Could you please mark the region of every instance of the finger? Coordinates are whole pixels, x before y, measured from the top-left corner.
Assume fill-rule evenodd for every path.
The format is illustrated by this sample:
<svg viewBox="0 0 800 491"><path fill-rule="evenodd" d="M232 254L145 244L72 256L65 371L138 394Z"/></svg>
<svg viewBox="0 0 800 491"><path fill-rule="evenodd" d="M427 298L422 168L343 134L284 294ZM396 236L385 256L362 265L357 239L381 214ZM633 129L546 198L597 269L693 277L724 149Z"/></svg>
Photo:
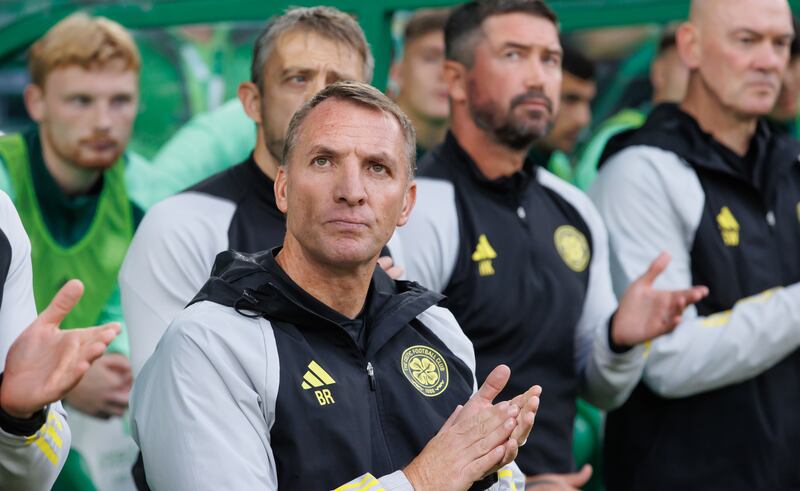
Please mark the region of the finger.
<svg viewBox="0 0 800 491"><path fill-rule="evenodd" d="M511 463L515 459L518 454L519 447L517 441L513 439L509 439L505 444L505 453L503 458L499 464L497 470L502 467Z"/></svg>
<svg viewBox="0 0 800 491"><path fill-rule="evenodd" d="M468 447L470 454L475 458L483 455L499 445L502 445L509 440L513 431L517 424L516 417L507 416L499 422L501 424L495 425L487 426L480 438Z"/></svg>
<svg viewBox="0 0 800 491"><path fill-rule="evenodd" d="M505 365L498 365L487 377L479 389L473 396L471 399L477 398L491 403L505 387L510 377L511 372L509 367Z"/></svg>
<svg viewBox="0 0 800 491"><path fill-rule="evenodd" d="M381 256L383 257L379 257L377 261L380 267L385 271L389 270L392 266L393 265L393 261L392 257L388 256Z"/></svg>
<svg viewBox="0 0 800 491"><path fill-rule="evenodd" d="M709 292L708 288L704 286L696 286L691 288L677 292L675 293L687 304L693 304L698 302L707 296Z"/></svg>
<svg viewBox="0 0 800 491"><path fill-rule="evenodd" d="M90 364L96 360L105 352L107 345L105 342L97 341L90 344L85 344L81 346L80 350L79 361L84 361Z"/></svg>
<svg viewBox="0 0 800 491"><path fill-rule="evenodd" d="M124 415L127 409L127 406L123 406L109 403L110 404L105 404L101 411L105 414L109 416L113 416L120 417Z"/></svg>
<svg viewBox="0 0 800 491"><path fill-rule="evenodd" d="M441 432L453 426L453 425L457 420L459 415L463 409L463 405L458 405L456 408L442 426L439 432Z"/></svg>
<svg viewBox="0 0 800 491"><path fill-rule="evenodd" d="M106 355L104 362L106 366L110 369L122 374L129 374L131 370L130 362L126 356L119 353L110 353Z"/></svg>
<svg viewBox="0 0 800 491"><path fill-rule="evenodd" d="M565 483L576 488L580 488L584 486L590 479L592 475L593 471L592 466L586 463L579 472L568 474L564 474L563 479Z"/></svg>
<svg viewBox="0 0 800 491"><path fill-rule="evenodd" d="M129 390L116 390L107 393L104 399L105 406L114 406L117 408L122 408L123 412L128 406L129 400Z"/></svg>
<svg viewBox="0 0 800 491"><path fill-rule="evenodd" d="M499 467L502 460L506 453L506 449L505 444L498 446L487 453L475 459L466 466L464 467L466 479L473 482L479 480L490 473L494 469Z"/></svg>
<svg viewBox="0 0 800 491"><path fill-rule="evenodd" d="M385 271L388 276L392 279L396 280L401 278L405 273L405 271L402 267L398 266L393 266Z"/></svg>
<svg viewBox="0 0 800 491"><path fill-rule="evenodd" d="M83 285L78 279L72 279L62 286L51 301L47 308L40 314L35 323L42 322L46 325L59 325L79 301L83 293L84 289Z"/></svg>
<svg viewBox="0 0 800 491"><path fill-rule="evenodd" d="M534 425L535 417L539 407L540 399L537 395L528 400L525 407L523 407L517 419L518 424L512 433L511 438L516 441L517 441L520 446L525 443Z"/></svg>
<svg viewBox="0 0 800 491"><path fill-rule="evenodd" d="M81 344L92 344L96 342L101 342L107 346L121 331L121 327L119 323L114 322L95 327L80 329L76 329L70 330L69 335L74 333L80 336Z"/></svg>
<svg viewBox="0 0 800 491"><path fill-rule="evenodd" d="M651 286L659 275L665 270L670 261L670 255L666 251L662 251L659 255L650 265L648 269L639 279L643 281L647 284Z"/></svg>

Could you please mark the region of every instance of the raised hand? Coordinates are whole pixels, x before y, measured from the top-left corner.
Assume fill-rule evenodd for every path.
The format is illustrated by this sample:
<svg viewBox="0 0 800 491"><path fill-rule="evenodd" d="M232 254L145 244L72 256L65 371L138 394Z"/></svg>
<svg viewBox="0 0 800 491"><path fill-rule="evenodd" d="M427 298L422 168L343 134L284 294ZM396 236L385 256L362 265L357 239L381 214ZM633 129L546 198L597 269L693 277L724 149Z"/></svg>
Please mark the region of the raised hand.
<svg viewBox="0 0 800 491"><path fill-rule="evenodd" d="M13 417L27 419L48 404L59 400L77 384L89 368L91 363L103 353L107 346L121 330L119 324L115 323L84 329L60 330L59 325L83 295L83 284L77 280L71 280L61 288L49 305L17 339L12 345L8 353L0 393L0 407Z"/></svg>
<svg viewBox="0 0 800 491"><path fill-rule="evenodd" d="M520 408L506 401L493 406L492 401L505 386L510 375L508 367L501 365L492 372L478 391L463 407L459 406L417 457L403 471L416 491L438 490L447 491L467 490L471 485L502 465L504 460L516 457L517 441L509 438L517 424Z"/></svg>
<svg viewBox="0 0 800 491"><path fill-rule="evenodd" d="M655 280L666 268L670 260L669 254L663 251L651 264L648 270L628 287L621 300L613 322L611 334L613 342L620 346L632 346L672 331L681 321L682 313L688 305L698 302L708 295L708 288L704 286L696 286L682 290L658 290L653 287Z"/></svg>
<svg viewBox="0 0 800 491"><path fill-rule="evenodd" d="M532 428L542 388L535 386L511 400L493 404L494 400L505 387L510 377L510 369L504 365L499 365L488 376L480 388L463 407L459 405L441 429L420 454L404 471L416 491L425 490L467 490L476 481L494 472L513 461L520 445L524 444Z"/></svg>

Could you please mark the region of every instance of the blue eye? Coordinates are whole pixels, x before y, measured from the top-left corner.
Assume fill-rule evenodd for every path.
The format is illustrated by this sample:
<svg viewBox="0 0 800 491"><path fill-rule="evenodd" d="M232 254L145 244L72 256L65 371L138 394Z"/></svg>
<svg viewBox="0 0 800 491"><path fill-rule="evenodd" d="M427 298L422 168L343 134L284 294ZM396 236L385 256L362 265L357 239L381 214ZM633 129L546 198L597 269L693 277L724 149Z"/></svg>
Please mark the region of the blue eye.
<svg viewBox="0 0 800 491"><path fill-rule="evenodd" d="M318 157L314 158L313 163L315 166L322 167L326 166L330 164L330 160L328 158L324 157Z"/></svg>

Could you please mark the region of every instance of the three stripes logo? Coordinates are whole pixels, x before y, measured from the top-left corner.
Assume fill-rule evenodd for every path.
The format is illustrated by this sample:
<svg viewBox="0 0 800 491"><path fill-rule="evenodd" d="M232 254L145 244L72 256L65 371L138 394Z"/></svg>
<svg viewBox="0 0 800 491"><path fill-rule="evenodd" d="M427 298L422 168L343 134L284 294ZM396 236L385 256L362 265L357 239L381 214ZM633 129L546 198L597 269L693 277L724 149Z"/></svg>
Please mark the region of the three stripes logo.
<svg viewBox="0 0 800 491"><path fill-rule="evenodd" d="M313 360L308 365L308 369L303 376L303 381L301 385L302 389L307 390L316 389L313 391L320 407L336 403L330 390L324 387L334 385L336 382L318 363Z"/></svg>

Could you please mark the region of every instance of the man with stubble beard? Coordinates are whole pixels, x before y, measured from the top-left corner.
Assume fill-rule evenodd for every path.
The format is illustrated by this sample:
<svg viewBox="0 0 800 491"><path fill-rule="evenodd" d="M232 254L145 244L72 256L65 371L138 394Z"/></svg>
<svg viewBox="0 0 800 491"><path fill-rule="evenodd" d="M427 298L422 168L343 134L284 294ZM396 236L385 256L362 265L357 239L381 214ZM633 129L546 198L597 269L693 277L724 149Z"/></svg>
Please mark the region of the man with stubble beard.
<svg viewBox="0 0 800 491"><path fill-rule="evenodd" d="M418 181L417 207L400 234L409 278L448 297L442 304L450 309L475 347L478 379L484 378L501 359L511 367L513 374L503 394L508 396L534 380L545 390L537 420L536 437L518 452L517 462L536 489L570 489L582 487L592 474L589 466L574 474L571 447L576 399L579 395L603 409L622 404L639 379L644 362L645 348L642 343L674 328L684 307L706 295L703 287L670 292L653 290L652 283L670 259L662 254L617 304L610 281L606 232L598 214L584 194L525 158L532 144L546 133L558 108L562 53L555 14L539 0L501 0L467 3L454 11L445 28L446 59L445 76L450 91L452 128L444 143L424 156Z"/></svg>

